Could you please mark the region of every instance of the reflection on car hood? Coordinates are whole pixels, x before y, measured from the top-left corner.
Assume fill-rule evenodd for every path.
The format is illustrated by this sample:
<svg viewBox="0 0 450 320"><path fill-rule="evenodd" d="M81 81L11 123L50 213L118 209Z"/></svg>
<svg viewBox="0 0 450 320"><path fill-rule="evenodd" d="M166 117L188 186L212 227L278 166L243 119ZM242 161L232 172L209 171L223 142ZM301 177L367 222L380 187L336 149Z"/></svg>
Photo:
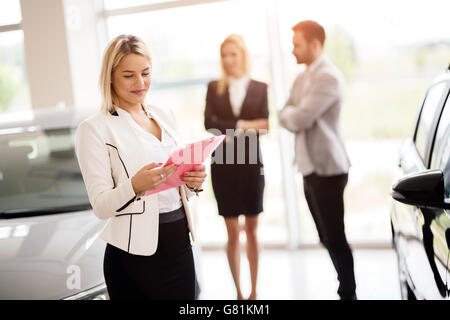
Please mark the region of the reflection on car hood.
<svg viewBox="0 0 450 320"><path fill-rule="evenodd" d="M95 110L88 112L68 107L63 104L59 104L52 107L35 109L18 112L4 113L0 119L0 133L9 129L19 129L19 131L28 131L28 129L36 128L45 129L75 127L83 120L95 112Z"/></svg>
<svg viewBox="0 0 450 320"><path fill-rule="evenodd" d="M0 220L0 299L59 299L67 297L100 284L104 282L103 271L103 261L105 242L97 237L105 225L105 221L98 220L92 212L90 210L77 212L25 218Z"/></svg>

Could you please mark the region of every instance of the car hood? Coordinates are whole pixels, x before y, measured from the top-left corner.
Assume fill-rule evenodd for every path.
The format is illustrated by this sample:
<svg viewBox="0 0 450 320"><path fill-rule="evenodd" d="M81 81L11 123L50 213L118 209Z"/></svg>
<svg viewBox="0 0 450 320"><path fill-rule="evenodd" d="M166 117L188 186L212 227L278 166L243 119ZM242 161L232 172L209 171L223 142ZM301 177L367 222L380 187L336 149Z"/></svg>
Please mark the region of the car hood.
<svg viewBox="0 0 450 320"><path fill-rule="evenodd" d="M91 210L85 211L15 219L0 219L0 300L7 299L62 299L98 285L104 283L103 270L103 258L106 243L97 237L106 223L97 219Z"/></svg>

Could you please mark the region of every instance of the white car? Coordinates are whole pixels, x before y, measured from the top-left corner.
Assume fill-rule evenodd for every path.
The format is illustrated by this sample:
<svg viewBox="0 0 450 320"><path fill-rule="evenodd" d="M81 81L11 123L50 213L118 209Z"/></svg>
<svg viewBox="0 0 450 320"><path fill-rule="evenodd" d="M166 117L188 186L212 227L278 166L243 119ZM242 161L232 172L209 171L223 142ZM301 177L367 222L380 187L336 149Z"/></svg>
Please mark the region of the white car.
<svg viewBox="0 0 450 320"><path fill-rule="evenodd" d="M103 273L103 261L105 244L98 236L105 224L92 213L87 194L74 151L74 138L76 121L51 121L59 112L53 112L44 117L37 117L28 123L0 124L0 299L107 299L107 293ZM39 120L47 125L38 124Z"/></svg>

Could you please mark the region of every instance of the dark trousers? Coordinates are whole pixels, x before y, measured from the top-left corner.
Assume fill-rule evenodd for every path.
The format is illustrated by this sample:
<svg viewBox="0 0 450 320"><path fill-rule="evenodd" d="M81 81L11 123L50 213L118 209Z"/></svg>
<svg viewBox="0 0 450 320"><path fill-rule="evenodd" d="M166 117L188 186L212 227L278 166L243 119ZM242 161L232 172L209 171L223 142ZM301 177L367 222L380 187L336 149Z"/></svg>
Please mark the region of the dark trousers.
<svg viewBox="0 0 450 320"><path fill-rule="evenodd" d="M305 196L319 235L320 241L328 251L338 276L339 284L338 293L341 298L346 299L354 296L356 287L354 272L354 266L352 252L346 239L344 221L344 206L343 193L348 180L348 174L344 174L331 176L320 176L314 173L304 177L303 179Z"/></svg>

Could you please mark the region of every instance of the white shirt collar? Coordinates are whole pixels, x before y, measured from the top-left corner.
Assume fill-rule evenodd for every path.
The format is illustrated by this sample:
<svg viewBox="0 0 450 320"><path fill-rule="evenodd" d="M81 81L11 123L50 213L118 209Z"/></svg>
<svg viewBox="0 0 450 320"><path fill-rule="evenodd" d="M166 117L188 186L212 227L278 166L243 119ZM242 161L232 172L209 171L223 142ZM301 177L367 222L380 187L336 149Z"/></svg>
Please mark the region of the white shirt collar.
<svg viewBox="0 0 450 320"><path fill-rule="evenodd" d="M250 79L250 76L246 74L240 78L236 78L231 76L228 77L230 85L234 85L234 84L238 85L239 84L243 84L247 83Z"/></svg>
<svg viewBox="0 0 450 320"><path fill-rule="evenodd" d="M119 116L121 115L131 118L131 116L129 112L117 106L115 108L119 115Z"/></svg>

